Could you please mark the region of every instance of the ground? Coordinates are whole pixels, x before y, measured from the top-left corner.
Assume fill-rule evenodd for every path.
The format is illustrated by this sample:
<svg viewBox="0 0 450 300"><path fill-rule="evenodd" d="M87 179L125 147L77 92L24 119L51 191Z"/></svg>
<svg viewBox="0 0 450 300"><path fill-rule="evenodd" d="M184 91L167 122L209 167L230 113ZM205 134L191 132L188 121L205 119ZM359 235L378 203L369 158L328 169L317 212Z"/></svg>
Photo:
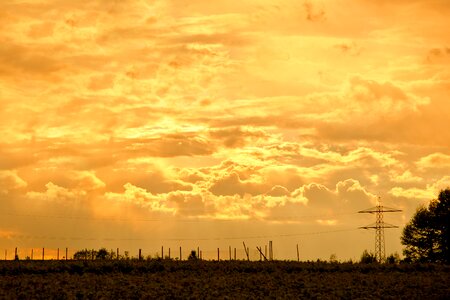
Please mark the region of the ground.
<svg viewBox="0 0 450 300"><path fill-rule="evenodd" d="M140 261L0 261L0 299L7 299L129 299L152 298L165 299L188 298L249 299L261 298L292 299L297 298L318 299L446 299L450 293L450 266L430 264L397 264L385 265L371 264L308 262L263 262L229 261L214 262L208 261L176 261L162 260Z"/></svg>

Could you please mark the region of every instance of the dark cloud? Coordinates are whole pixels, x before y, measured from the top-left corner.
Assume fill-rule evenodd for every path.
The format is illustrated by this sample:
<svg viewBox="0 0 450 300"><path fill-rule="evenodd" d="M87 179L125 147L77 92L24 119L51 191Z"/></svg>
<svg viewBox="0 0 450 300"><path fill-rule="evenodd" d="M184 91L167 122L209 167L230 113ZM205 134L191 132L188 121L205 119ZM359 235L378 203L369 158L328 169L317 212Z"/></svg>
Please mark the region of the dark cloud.
<svg viewBox="0 0 450 300"><path fill-rule="evenodd" d="M305 15L306 20L313 22L324 21L326 20L326 15L325 11L323 7L319 7L312 2L310 1L305 1L303 4Z"/></svg>
<svg viewBox="0 0 450 300"><path fill-rule="evenodd" d="M248 129L243 129L239 127L232 127L230 128L213 129L209 131L210 136L215 139L219 139L223 141L223 144L227 147L233 148L237 147L241 147L247 144L252 141L265 140L268 138L268 134L262 130Z"/></svg>

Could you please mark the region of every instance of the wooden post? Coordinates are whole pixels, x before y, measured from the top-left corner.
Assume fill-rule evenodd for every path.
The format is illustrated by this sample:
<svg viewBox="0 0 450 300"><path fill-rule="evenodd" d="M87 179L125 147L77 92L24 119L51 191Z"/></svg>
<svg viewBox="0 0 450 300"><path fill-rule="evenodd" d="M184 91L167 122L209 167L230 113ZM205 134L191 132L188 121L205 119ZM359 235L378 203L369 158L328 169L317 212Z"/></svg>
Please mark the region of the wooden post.
<svg viewBox="0 0 450 300"><path fill-rule="evenodd" d="M164 259L164 248L162 245L161 250L161 259Z"/></svg>
<svg viewBox="0 0 450 300"><path fill-rule="evenodd" d="M220 261L220 250L221 249L217 248L217 257L218 259L216 260Z"/></svg>
<svg viewBox="0 0 450 300"><path fill-rule="evenodd" d="M267 258L267 245L265 245L265 249L264 254Z"/></svg>
<svg viewBox="0 0 450 300"><path fill-rule="evenodd" d="M180 262L182 259L182 249L181 245L179 250L180 254Z"/></svg>
<svg viewBox="0 0 450 300"><path fill-rule="evenodd" d="M197 247L197 258L200 258L200 249L201 248Z"/></svg>
<svg viewBox="0 0 450 300"><path fill-rule="evenodd" d="M119 248L117 248L116 251L116 259L119 260Z"/></svg>
<svg viewBox="0 0 450 300"><path fill-rule="evenodd" d="M272 262L273 258L273 248L272 241L269 241L269 260L271 260Z"/></svg>
<svg viewBox="0 0 450 300"><path fill-rule="evenodd" d="M234 248L234 260L236 260L236 248Z"/></svg>
<svg viewBox="0 0 450 300"><path fill-rule="evenodd" d="M65 260L68 260L68 249L66 246L65 254L66 252L65 256Z"/></svg>
<svg viewBox="0 0 450 300"><path fill-rule="evenodd" d="M169 247L168 252L168 258L171 259L171 250Z"/></svg>
<svg viewBox="0 0 450 300"><path fill-rule="evenodd" d="M59 260L59 248L57 248L57 260Z"/></svg>
<svg viewBox="0 0 450 300"><path fill-rule="evenodd" d="M139 249L139 254L138 259L141 260L142 258L141 253L141 249Z"/></svg>
<svg viewBox="0 0 450 300"><path fill-rule="evenodd" d="M203 258L202 254L202 250L200 250L200 255L199 253L200 257L200 260L204 259Z"/></svg>
<svg viewBox="0 0 450 300"><path fill-rule="evenodd" d="M42 251L42 260L45 260L45 249L43 246Z"/></svg>
<svg viewBox="0 0 450 300"><path fill-rule="evenodd" d="M297 243L296 247L297 253L297 261L299 262L300 261L299 258L299 247Z"/></svg>
<svg viewBox="0 0 450 300"><path fill-rule="evenodd" d="M34 249L32 247L31 252L31 260L33 260L33 251Z"/></svg>
<svg viewBox="0 0 450 300"><path fill-rule="evenodd" d="M230 262L232 259L232 257L231 246L229 246L229 256Z"/></svg>
<svg viewBox="0 0 450 300"><path fill-rule="evenodd" d="M266 262L267 260L266 256L262 253L262 248L260 247L256 247L260 254L260 260L262 260L261 256L265 258L264 259Z"/></svg>
<svg viewBox="0 0 450 300"><path fill-rule="evenodd" d="M248 262L250 260L249 257L249 249L246 247L245 242L243 242L244 250L246 254Z"/></svg>
<svg viewBox="0 0 450 300"><path fill-rule="evenodd" d="M15 251L14 261L15 260L19 259L18 258L18 251L16 246Z"/></svg>

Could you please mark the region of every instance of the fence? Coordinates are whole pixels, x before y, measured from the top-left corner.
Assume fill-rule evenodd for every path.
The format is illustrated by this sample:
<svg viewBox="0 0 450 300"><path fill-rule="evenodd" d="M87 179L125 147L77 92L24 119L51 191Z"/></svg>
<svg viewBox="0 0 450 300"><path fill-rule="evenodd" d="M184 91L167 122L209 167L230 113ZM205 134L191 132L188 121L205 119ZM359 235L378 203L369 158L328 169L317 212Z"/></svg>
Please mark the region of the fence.
<svg viewBox="0 0 450 300"><path fill-rule="evenodd" d="M244 244L239 247L234 247L230 246L226 248L206 249L199 247L195 249L178 247L174 248L161 246L158 250L154 249L140 249L133 251L118 248L112 249L106 249L108 254L108 259L156 259L160 258L180 260L187 260L194 250L197 258L205 260L249 260L254 261L268 259L274 259L272 246L272 242L268 243L270 244L251 248ZM3 260L72 260L77 252L84 253L83 259L95 259L99 249L92 251L93 249L78 249L63 247L65 248L48 248L44 247L36 248L17 247L4 249ZM297 258L299 261L298 248L297 244ZM78 254L78 259L81 257Z"/></svg>

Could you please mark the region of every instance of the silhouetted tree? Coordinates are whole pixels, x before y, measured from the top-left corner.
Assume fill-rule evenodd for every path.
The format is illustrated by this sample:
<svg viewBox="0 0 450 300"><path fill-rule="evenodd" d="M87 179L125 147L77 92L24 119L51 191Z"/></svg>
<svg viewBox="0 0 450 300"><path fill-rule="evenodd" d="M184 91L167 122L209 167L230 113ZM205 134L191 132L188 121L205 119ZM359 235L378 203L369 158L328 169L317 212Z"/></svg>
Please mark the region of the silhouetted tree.
<svg viewBox="0 0 450 300"><path fill-rule="evenodd" d="M198 259L197 254L195 250L192 250L188 258L188 260L196 260Z"/></svg>
<svg viewBox="0 0 450 300"><path fill-rule="evenodd" d="M110 256L110 255L107 249L103 248L102 248L98 250L96 254L96 259L101 260L105 260L111 257Z"/></svg>
<svg viewBox="0 0 450 300"><path fill-rule="evenodd" d="M376 263L377 261L376 256L372 253L371 253L366 250L364 250L361 256L361 258L360 262L365 264L372 263Z"/></svg>
<svg viewBox="0 0 450 300"><path fill-rule="evenodd" d="M395 254L391 254L386 258L386 262L389 264L395 264L400 262L401 261L400 257L398 253L393 253Z"/></svg>
<svg viewBox="0 0 450 300"><path fill-rule="evenodd" d="M74 257L75 260L91 260L95 259L97 255L97 251L93 249L91 250L85 249L83 250L82 250L75 252Z"/></svg>
<svg viewBox="0 0 450 300"><path fill-rule="evenodd" d="M405 227L401 239L403 245L405 245L404 253L406 261L429 262L441 262L450 263L450 189L447 188L439 193L438 199L432 200L427 207L419 207L409 223Z"/></svg>

